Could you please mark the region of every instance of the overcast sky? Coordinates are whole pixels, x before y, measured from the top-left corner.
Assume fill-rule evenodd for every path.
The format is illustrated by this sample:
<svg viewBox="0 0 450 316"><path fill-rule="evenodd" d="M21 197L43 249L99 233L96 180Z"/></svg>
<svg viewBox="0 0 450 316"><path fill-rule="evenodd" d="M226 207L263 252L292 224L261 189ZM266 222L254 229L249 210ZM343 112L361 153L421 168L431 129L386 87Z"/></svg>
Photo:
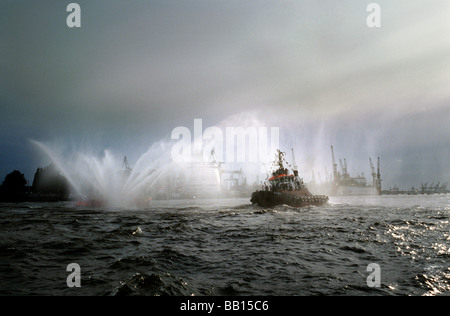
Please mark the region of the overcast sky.
<svg viewBox="0 0 450 316"><path fill-rule="evenodd" d="M294 145L299 153L297 164L307 166L325 161L331 169L329 146L334 145L337 156L349 159L349 171L369 173L368 157L380 156L386 186L397 184L406 188L424 182L450 181L450 4L449 0L343 1L328 0L290 1L240 0L76 1L81 7L81 28L69 28L66 24L68 1L40 1L0 0L0 181L13 169L21 169L30 181L40 161L35 147L28 140L68 144L75 147L87 143L101 151L106 148L128 154L131 165L155 141L167 138L176 126L192 128L194 118L202 118L204 127L223 124L247 125L249 116L264 126L280 126L281 142L287 149ZM381 5L381 28L368 28L366 7L371 1Z"/></svg>

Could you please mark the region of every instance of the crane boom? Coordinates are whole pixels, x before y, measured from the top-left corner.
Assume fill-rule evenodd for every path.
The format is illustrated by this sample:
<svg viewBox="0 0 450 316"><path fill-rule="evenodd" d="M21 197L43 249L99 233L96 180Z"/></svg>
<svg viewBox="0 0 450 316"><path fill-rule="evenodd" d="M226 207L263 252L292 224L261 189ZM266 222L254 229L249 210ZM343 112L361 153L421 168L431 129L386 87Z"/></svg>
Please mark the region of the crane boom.
<svg viewBox="0 0 450 316"><path fill-rule="evenodd" d="M343 164L341 159L339 159L340 164L343 175L345 175L346 174L344 164Z"/></svg>
<svg viewBox="0 0 450 316"><path fill-rule="evenodd" d="M131 169L128 162L126 155L123 160L123 165L124 169L128 170L132 170Z"/></svg>
<svg viewBox="0 0 450 316"><path fill-rule="evenodd" d="M380 159L378 156L377 169L377 180L376 182L378 194L381 194L381 183L382 179L381 181L380 166Z"/></svg>
<svg viewBox="0 0 450 316"><path fill-rule="evenodd" d="M377 182L376 177L377 175L375 171L375 168L372 161L370 157L369 158L370 166L372 171L371 176L372 174L373 184L374 185L376 185Z"/></svg>
<svg viewBox="0 0 450 316"><path fill-rule="evenodd" d="M337 164L335 158L334 152L333 145L331 145L332 160L333 170L333 175L334 181L338 181L339 176L338 178Z"/></svg>

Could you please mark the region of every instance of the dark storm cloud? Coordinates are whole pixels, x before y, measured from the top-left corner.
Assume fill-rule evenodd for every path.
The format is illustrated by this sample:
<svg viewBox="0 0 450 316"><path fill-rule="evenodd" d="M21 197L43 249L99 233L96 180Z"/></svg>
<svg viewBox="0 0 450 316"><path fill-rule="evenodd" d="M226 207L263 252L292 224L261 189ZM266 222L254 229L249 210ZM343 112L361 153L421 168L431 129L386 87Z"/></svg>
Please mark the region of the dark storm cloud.
<svg viewBox="0 0 450 316"><path fill-rule="evenodd" d="M152 142L168 135L175 126L192 124L193 118L204 118L210 126L240 112L254 112L269 124L297 128L306 126L310 135L323 134L322 144L328 150L329 142L338 142L343 151L353 151L363 143L371 150L385 153L394 146L383 140L391 133L405 136L396 144L403 165L418 140L406 136L416 131L422 139L432 139L433 133L442 135L434 146L436 151L449 142L448 111L444 111L450 96L450 52L448 12L448 1L378 1L382 8L382 28L370 30L366 25L366 3L355 1L194 1L80 1L82 28L72 30L66 26L66 3L59 1L1 1L0 6L0 136L2 147L16 152L9 154L2 153L0 158L10 169L19 146L29 138L48 139L97 140L99 147L118 146L135 142L149 146ZM413 123L419 118L420 124Z"/></svg>

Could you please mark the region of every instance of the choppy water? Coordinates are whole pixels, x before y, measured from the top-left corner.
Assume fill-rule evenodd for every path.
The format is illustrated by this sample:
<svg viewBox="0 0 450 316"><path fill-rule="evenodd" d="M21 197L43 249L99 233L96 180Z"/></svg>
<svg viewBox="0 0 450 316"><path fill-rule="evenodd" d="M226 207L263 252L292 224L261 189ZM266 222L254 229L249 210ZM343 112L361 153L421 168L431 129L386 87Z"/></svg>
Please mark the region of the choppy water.
<svg viewBox="0 0 450 316"><path fill-rule="evenodd" d="M71 203L46 203L0 204L0 295L247 295L450 295L450 195L391 196L331 198L328 205L320 207L294 208L283 206L267 209L249 205L248 199L234 199L211 201L177 201L171 202L153 201L151 208L140 210L78 209ZM68 288L66 281L69 274L65 269L69 263L78 263L81 269L81 287ZM370 273L365 270L370 263L377 263L381 269L379 289L368 287L366 280Z"/></svg>

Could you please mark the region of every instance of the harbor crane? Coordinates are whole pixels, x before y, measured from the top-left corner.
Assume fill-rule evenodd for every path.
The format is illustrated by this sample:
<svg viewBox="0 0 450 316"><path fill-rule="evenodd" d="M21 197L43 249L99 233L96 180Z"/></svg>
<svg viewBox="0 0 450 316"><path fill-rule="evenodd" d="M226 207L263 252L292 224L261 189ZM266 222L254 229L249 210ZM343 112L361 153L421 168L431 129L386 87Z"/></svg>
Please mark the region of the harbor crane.
<svg viewBox="0 0 450 316"><path fill-rule="evenodd" d="M369 156L370 166L372 171L371 176L372 174L373 184L374 185L378 184L377 183L377 174L371 158Z"/></svg>
<svg viewBox="0 0 450 316"><path fill-rule="evenodd" d="M333 170L333 180L335 181L339 181L339 174L337 170L337 165L334 153L333 145L331 145L332 160Z"/></svg>

